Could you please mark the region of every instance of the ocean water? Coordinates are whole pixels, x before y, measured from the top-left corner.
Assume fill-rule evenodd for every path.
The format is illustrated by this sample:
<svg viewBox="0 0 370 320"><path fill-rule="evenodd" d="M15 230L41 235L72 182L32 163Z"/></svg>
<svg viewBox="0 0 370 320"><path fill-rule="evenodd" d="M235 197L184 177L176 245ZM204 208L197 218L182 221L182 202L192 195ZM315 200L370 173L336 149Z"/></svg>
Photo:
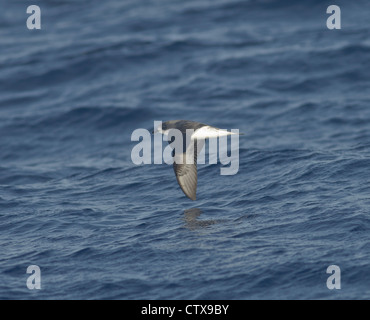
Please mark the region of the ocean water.
<svg viewBox="0 0 370 320"><path fill-rule="evenodd" d="M38 3L41 9L41 30L28 30L26 9L30 1L1 1L0 41L0 299L370 299L370 2L359 1L197 0L182 1L168 0L47 1ZM197 201L188 200L178 187L171 165L134 165L131 160L133 130L152 126L154 120L192 119L222 128L241 130L239 173L231 176L220 176L221 165L199 165ZM326 27L327 7L332 4L340 5L342 30L330 30ZM28 290L26 269L35 264L41 269L41 290ZM326 269L331 265L339 266L341 273L341 289L328 290Z"/></svg>

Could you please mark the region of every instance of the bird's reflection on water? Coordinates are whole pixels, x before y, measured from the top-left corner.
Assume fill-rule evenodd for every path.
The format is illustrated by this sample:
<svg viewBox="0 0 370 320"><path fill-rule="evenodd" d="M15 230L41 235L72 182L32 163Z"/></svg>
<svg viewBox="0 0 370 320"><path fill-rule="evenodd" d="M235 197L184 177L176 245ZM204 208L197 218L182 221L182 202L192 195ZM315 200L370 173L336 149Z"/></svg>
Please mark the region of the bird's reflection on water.
<svg viewBox="0 0 370 320"><path fill-rule="evenodd" d="M184 210L184 215L185 227L192 230L204 228L217 223L221 222L223 220L198 220L199 216L204 212L201 209L197 208L190 208L192 209L188 209Z"/></svg>

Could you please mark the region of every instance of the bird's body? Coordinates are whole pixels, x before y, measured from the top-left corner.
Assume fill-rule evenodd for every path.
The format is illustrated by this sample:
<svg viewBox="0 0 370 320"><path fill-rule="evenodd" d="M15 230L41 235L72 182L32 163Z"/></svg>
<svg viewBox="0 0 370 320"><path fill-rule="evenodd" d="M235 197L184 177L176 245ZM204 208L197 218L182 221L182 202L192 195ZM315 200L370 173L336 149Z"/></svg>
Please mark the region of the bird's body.
<svg viewBox="0 0 370 320"><path fill-rule="evenodd" d="M196 200L197 180L197 158L204 145L205 139L212 138L234 134L234 133L198 122L185 120L170 120L172 121L163 122L162 125L155 129L154 133L160 133L166 135L171 135L171 130L175 129L181 131L183 144L182 152L178 153L173 152L174 161L173 165L177 181L185 195L192 200ZM190 139L186 139L188 134L190 134Z"/></svg>

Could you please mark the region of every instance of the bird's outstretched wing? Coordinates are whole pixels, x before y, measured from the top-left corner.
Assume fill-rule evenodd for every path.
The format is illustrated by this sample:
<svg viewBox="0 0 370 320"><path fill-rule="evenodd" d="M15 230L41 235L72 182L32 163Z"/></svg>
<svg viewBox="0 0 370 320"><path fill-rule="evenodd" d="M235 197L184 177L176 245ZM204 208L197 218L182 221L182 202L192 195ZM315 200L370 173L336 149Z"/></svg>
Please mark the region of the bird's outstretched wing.
<svg viewBox="0 0 370 320"><path fill-rule="evenodd" d="M204 140L193 140L187 145L186 152L174 155L174 161L173 165L176 177L179 185L186 196L192 200L196 200L197 180L197 157L204 145ZM189 155L193 155L192 161L186 160L189 159ZM185 154L188 153L188 156Z"/></svg>

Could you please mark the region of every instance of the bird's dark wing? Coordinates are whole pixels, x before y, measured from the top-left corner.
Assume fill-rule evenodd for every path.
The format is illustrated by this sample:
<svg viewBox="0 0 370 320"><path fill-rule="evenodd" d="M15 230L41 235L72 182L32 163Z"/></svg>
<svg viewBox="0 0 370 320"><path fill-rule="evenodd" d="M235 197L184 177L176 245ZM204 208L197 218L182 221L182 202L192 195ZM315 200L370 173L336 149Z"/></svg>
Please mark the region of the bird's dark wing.
<svg viewBox="0 0 370 320"><path fill-rule="evenodd" d="M194 140L189 143L186 149L186 152L174 155L174 161L173 165L176 177L179 185L186 196L192 200L196 200L197 178L197 157L204 145L204 140Z"/></svg>

